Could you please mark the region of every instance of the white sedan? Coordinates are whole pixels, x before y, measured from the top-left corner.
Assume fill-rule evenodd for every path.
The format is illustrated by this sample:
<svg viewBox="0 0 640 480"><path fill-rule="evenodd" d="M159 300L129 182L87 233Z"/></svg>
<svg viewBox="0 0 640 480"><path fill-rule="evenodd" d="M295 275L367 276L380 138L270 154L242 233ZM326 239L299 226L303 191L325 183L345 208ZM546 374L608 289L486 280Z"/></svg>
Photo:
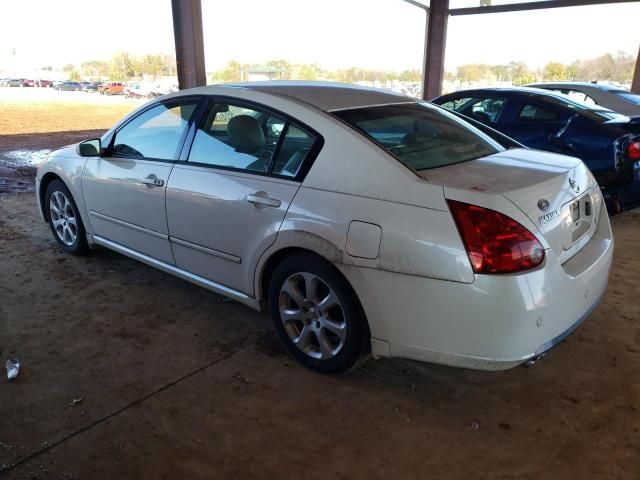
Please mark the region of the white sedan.
<svg viewBox="0 0 640 480"><path fill-rule="evenodd" d="M353 367L370 352L376 357L401 357L474 369L499 370L534 360L571 333L594 310L606 288L613 251L612 233L600 190L590 172L579 159L522 148L487 127L470 124L441 108L396 94L338 84L287 82L266 82L196 88L164 96L135 110L100 138L55 151L38 166L37 202L59 245L73 255L98 246L109 248L257 309L268 310L287 350L304 365L321 372L341 372Z"/></svg>

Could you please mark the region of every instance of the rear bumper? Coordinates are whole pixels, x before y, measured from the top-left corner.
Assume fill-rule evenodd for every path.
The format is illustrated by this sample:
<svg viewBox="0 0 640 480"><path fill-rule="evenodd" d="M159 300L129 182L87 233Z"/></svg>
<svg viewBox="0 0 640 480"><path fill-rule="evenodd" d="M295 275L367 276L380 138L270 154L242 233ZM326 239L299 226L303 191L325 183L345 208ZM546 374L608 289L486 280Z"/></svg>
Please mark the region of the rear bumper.
<svg viewBox="0 0 640 480"><path fill-rule="evenodd" d="M342 267L343 271L354 287L365 309L373 338L372 347L374 356L391 356L482 370L502 370L516 366L540 355L562 341L585 321L598 304L606 289L614 246L607 214L603 209L598 228L590 242L570 260L561 265L549 251L543 267L526 274L497 276L477 275L473 283L467 284L399 274L379 270Z"/></svg>
<svg viewBox="0 0 640 480"><path fill-rule="evenodd" d="M566 330L554 338L540 346L535 352L534 357L538 357L546 353L561 343L573 333L574 333L587 318L589 318L592 313L601 301L602 297L600 297L583 316Z"/></svg>

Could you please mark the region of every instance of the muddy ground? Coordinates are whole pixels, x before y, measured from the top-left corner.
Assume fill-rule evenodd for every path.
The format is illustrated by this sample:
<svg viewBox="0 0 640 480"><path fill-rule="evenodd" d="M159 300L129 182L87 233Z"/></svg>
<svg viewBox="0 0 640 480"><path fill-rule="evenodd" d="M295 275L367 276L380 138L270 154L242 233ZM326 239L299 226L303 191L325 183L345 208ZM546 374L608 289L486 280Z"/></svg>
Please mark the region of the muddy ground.
<svg viewBox="0 0 640 480"><path fill-rule="evenodd" d="M16 381L0 380L0 478L31 479L231 479L315 478L362 479L640 479L640 211L629 211L614 218L616 253L609 289L601 305L577 332L535 366L496 373L476 372L397 360L370 361L350 374L331 377L310 373L286 356L276 340L267 316L104 249L81 258L63 254L37 216L33 193L4 194L0 201L0 359L19 357L22 367ZM60 144L70 143L72 135L60 138Z"/></svg>
<svg viewBox="0 0 640 480"><path fill-rule="evenodd" d="M52 150L87 139L99 137L105 132L104 128L95 130L81 130L51 133L47 135L19 134L8 135L0 133L0 197L10 193L25 192L33 192L36 163Z"/></svg>

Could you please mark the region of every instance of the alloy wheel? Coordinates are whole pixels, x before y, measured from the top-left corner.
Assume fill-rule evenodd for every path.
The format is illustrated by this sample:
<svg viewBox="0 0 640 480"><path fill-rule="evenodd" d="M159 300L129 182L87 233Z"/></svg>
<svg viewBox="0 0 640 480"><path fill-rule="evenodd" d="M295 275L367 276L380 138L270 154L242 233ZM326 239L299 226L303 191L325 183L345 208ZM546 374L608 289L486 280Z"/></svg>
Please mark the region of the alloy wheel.
<svg viewBox="0 0 640 480"><path fill-rule="evenodd" d="M309 357L320 360L327 360L336 356L344 346L347 335L347 323L345 317L345 311L339 298L332 288L318 276L305 272L299 272L289 276L280 288L279 301L279 313L285 331L295 346Z"/></svg>
<svg viewBox="0 0 640 480"><path fill-rule="evenodd" d="M50 198L49 205L50 216L54 230L59 239L66 245L71 246L75 244L77 239L78 231L77 221L73 207L70 201L64 193L60 191L54 191Z"/></svg>

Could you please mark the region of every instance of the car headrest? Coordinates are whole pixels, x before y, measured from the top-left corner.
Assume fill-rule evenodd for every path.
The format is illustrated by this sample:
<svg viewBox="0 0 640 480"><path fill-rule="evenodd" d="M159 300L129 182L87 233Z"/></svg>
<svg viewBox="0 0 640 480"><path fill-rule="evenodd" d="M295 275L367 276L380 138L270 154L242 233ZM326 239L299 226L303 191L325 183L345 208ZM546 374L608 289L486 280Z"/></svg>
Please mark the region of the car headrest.
<svg viewBox="0 0 640 480"><path fill-rule="evenodd" d="M259 123L254 117L247 115L238 115L229 120L227 127L227 132L229 144L239 152L253 154L265 145L265 138L264 133Z"/></svg>

